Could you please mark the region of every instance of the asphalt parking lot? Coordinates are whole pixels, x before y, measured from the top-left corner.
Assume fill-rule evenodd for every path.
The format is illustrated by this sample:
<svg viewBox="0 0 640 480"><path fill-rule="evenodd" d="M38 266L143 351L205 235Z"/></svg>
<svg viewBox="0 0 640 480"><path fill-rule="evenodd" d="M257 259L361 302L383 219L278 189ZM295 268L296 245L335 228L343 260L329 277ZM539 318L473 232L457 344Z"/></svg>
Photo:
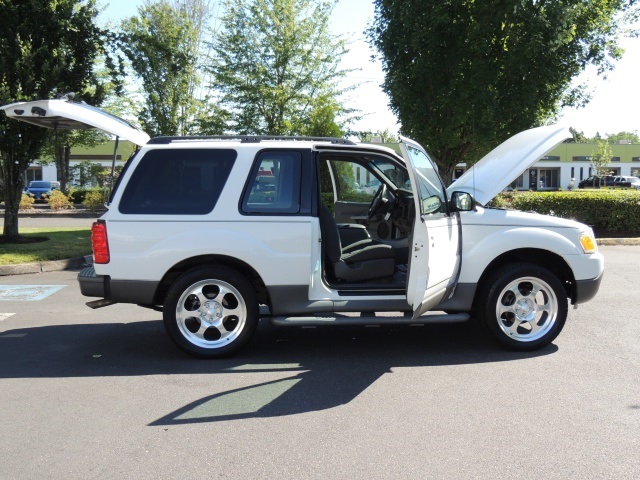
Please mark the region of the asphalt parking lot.
<svg viewBox="0 0 640 480"><path fill-rule="evenodd" d="M0 295L0 479L63 478L67 479L118 478L297 478L392 479L423 478L638 479L640 474L640 325L632 292L639 279L640 247L601 247L606 259L605 276L597 299L571 312L565 329L554 344L536 353L509 353L494 346L474 323L418 327L284 328L262 324L248 347L235 357L220 361L198 361L179 352L163 331L161 313L125 304L94 310L85 307L72 271L2 277Z"/></svg>

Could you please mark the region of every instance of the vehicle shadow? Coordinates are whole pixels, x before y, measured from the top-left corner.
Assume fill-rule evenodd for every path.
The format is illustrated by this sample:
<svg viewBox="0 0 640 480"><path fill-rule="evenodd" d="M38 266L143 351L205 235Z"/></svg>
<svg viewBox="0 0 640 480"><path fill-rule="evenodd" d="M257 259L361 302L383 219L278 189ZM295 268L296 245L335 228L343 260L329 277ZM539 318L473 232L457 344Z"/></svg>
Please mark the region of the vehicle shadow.
<svg viewBox="0 0 640 480"><path fill-rule="evenodd" d="M497 362L515 362L555 353L558 347L551 345L537 352L521 353L504 351L491 342L474 322L418 327L403 326L363 327L321 327L310 329L271 326L262 322L249 345L234 357L211 361L197 360L183 353L172 344L165 332L161 321L65 325L18 329L0 332L0 378L48 378L165 375L214 374L278 373L276 381L271 374L268 380L246 387L206 396L154 421L149 425L167 425L289 415L327 409L348 403L370 386L380 377L398 367L429 367Z"/></svg>

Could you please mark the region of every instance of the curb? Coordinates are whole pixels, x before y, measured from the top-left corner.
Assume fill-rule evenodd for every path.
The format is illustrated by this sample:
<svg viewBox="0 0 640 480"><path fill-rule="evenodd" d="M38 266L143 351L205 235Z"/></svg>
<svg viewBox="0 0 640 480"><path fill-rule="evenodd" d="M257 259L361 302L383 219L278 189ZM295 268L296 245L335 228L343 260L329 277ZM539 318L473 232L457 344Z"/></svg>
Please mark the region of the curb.
<svg viewBox="0 0 640 480"><path fill-rule="evenodd" d="M91 254L83 257L79 257L63 260L62 260L28 263L22 264L0 266L0 276L4 276L24 274L42 273L46 272L61 271L71 269L76 269L91 265L93 261Z"/></svg>
<svg viewBox="0 0 640 480"><path fill-rule="evenodd" d="M640 238L600 238L595 240L599 246L640 246Z"/></svg>

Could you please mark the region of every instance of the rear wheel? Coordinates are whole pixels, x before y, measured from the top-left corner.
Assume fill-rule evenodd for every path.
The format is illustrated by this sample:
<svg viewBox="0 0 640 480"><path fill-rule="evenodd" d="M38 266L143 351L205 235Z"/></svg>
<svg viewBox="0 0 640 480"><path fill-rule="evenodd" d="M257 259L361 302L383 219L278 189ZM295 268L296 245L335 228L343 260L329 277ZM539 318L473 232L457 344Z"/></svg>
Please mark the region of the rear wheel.
<svg viewBox="0 0 640 480"><path fill-rule="evenodd" d="M524 263L508 264L496 271L488 280L484 289L480 293L480 299L485 299L486 303L479 308L480 319L495 338L502 344L511 349L525 351L538 349L551 343L561 331L566 321L568 310L568 302L566 293L559 279L547 269L536 265Z"/></svg>
<svg viewBox="0 0 640 480"><path fill-rule="evenodd" d="M194 356L202 358L219 358L231 355L240 349L249 341L257 326L259 318L259 310L255 290L249 281L236 271L224 266L207 266L189 270L177 279L171 287L166 297L163 312L164 325L171 339L184 351Z"/></svg>

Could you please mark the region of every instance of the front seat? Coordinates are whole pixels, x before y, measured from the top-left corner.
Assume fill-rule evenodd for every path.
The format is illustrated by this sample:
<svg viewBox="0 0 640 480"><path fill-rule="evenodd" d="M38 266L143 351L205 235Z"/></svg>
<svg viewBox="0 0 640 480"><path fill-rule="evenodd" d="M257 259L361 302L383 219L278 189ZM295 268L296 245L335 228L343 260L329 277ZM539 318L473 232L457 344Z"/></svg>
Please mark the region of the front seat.
<svg viewBox="0 0 640 480"><path fill-rule="evenodd" d="M344 251L341 244L337 225L333 216L326 206L321 205L320 212L320 222L325 261L330 273L338 280L349 282L362 282L378 278L393 276L395 269L395 252L391 246L373 241L365 241L360 245L350 245L348 251Z"/></svg>

